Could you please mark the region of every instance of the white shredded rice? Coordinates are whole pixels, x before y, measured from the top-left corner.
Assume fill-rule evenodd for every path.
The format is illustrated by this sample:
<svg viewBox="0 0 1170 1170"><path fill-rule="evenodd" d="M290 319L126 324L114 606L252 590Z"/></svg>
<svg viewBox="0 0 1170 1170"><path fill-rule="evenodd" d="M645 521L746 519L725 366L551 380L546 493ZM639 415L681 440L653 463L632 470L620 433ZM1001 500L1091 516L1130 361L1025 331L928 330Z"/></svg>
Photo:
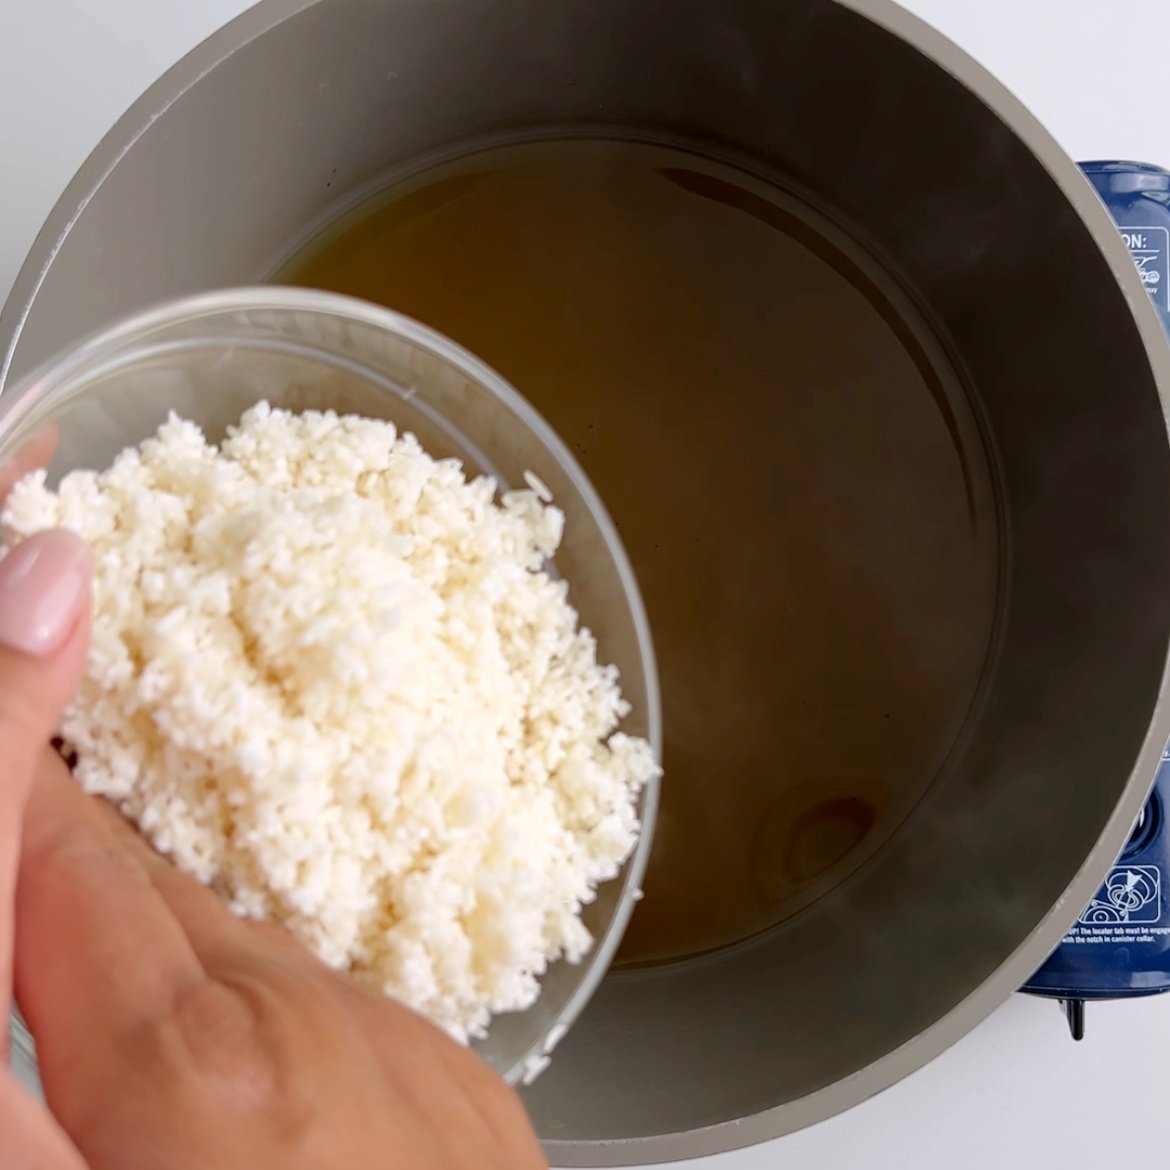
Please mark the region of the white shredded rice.
<svg viewBox="0 0 1170 1170"><path fill-rule="evenodd" d="M636 841L636 795L658 770L649 744L614 730L626 710L613 668L597 665L594 641L545 567L561 540L563 517L538 481L498 499L491 479L467 481L457 460L436 461L385 422L313 412L296 415L261 404L248 411L217 450L195 425L172 416L153 439L123 452L106 472L74 471L52 492L39 471L16 485L2 515L6 543L54 526L68 527L92 544L96 564L93 638L86 675L62 728L85 790L111 798L160 850L223 896L237 913L285 925L332 967L351 970L463 1038L482 1033L493 1013L523 1009L537 999L539 977L556 957L580 960L592 943L579 915L599 882L614 877Z"/></svg>

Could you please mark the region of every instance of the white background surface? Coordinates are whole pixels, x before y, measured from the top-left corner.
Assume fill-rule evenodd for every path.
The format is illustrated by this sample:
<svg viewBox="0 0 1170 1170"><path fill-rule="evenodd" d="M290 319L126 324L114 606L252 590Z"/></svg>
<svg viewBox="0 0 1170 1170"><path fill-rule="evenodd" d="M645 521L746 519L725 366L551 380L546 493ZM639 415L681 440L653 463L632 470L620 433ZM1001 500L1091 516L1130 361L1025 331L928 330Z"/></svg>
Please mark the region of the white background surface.
<svg viewBox="0 0 1170 1170"><path fill-rule="evenodd" d="M925 1070L847 1115L765 1147L687 1164L690 1170L1016 1170L1060 1163L1063 1170L1117 1170L1144 1163L1151 1168L1170 1165L1170 995L1157 1000L1090 1008L1086 1042L1074 1046L1054 1005L1017 996L973 1034ZM0 0L0 296L5 294L47 211L91 148L143 89L200 40L247 6L247 0ZM1170 165L1170 117L1164 95L1170 34L1170 0L908 0L907 5L960 43L1018 93L1075 158L1126 157Z"/></svg>

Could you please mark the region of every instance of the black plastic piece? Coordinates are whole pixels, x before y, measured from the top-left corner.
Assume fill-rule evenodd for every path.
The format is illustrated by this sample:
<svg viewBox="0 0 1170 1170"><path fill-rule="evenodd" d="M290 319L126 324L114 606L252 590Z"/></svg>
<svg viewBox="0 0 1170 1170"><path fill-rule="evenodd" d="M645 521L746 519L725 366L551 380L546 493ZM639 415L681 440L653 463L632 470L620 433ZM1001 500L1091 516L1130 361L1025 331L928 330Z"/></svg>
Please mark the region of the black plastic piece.
<svg viewBox="0 0 1170 1170"><path fill-rule="evenodd" d="M1080 1041L1084 1039L1085 1031L1085 1001L1081 999L1065 999L1060 1001L1068 1022L1071 1036L1074 1041Z"/></svg>

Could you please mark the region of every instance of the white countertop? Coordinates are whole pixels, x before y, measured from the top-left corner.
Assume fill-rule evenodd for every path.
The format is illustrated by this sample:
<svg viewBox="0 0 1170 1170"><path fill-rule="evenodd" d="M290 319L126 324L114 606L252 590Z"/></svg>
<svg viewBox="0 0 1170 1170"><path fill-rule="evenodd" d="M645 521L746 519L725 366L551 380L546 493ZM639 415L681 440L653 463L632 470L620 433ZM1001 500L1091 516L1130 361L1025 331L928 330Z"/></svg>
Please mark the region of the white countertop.
<svg viewBox="0 0 1170 1170"><path fill-rule="evenodd" d="M1170 1107L1170 995L1155 1000L1089 1007L1087 1040L1073 1045L1055 1005L1016 996L979 1029L926 1069L847 1115L771 1145L687 1164L694 1170L1023 1170L1037 1163L1061 1164L1064 1170L1116 1170L1133 1165L1170 1165L1166 1117ZM0 296L4 296L46 213L72 174L105 131L148 84L201 39L249 5L241 0L0 0ZM1165 98L1166 52L1170 45L1170 0L1129 0L1123 7L1107 0L906 0L909 7L950 35L1014 89L1076 158L1119 157L1170 165L1170 115Z"/></svg>

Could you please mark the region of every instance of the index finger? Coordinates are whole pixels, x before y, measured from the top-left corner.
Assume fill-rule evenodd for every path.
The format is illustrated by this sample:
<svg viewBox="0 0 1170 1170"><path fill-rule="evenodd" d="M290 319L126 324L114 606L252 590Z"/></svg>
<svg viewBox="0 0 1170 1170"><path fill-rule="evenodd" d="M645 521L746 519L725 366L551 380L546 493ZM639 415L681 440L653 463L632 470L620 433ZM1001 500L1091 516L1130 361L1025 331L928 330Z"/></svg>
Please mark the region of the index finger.
<svg viewBox="0 0 1170 1170"><path fill-rule="evenodd" d="M57 450L59 435L58 429L55 424L48 424L32 435L17 451L12 457L0 464L0 505L15 484L27 474L45 467L50 463Z"/></svg>
<svg viewBox="0 0 1170 1170"><path fill-rule="evenodd" d="M16 996L38 1044L43 1082L51 1099L65 1066L77 1074L80 1061L94 1061L93 1068L109 1067L109 1048L141 1026L167 1017L181 996L207 978L188 937L153 884L148 873L112 830L109 811L83 792L55 752L47 750L27 804L17 886L15 969ZM88 1078L78 1075L73 1082L85 1086Z"/></svg>

